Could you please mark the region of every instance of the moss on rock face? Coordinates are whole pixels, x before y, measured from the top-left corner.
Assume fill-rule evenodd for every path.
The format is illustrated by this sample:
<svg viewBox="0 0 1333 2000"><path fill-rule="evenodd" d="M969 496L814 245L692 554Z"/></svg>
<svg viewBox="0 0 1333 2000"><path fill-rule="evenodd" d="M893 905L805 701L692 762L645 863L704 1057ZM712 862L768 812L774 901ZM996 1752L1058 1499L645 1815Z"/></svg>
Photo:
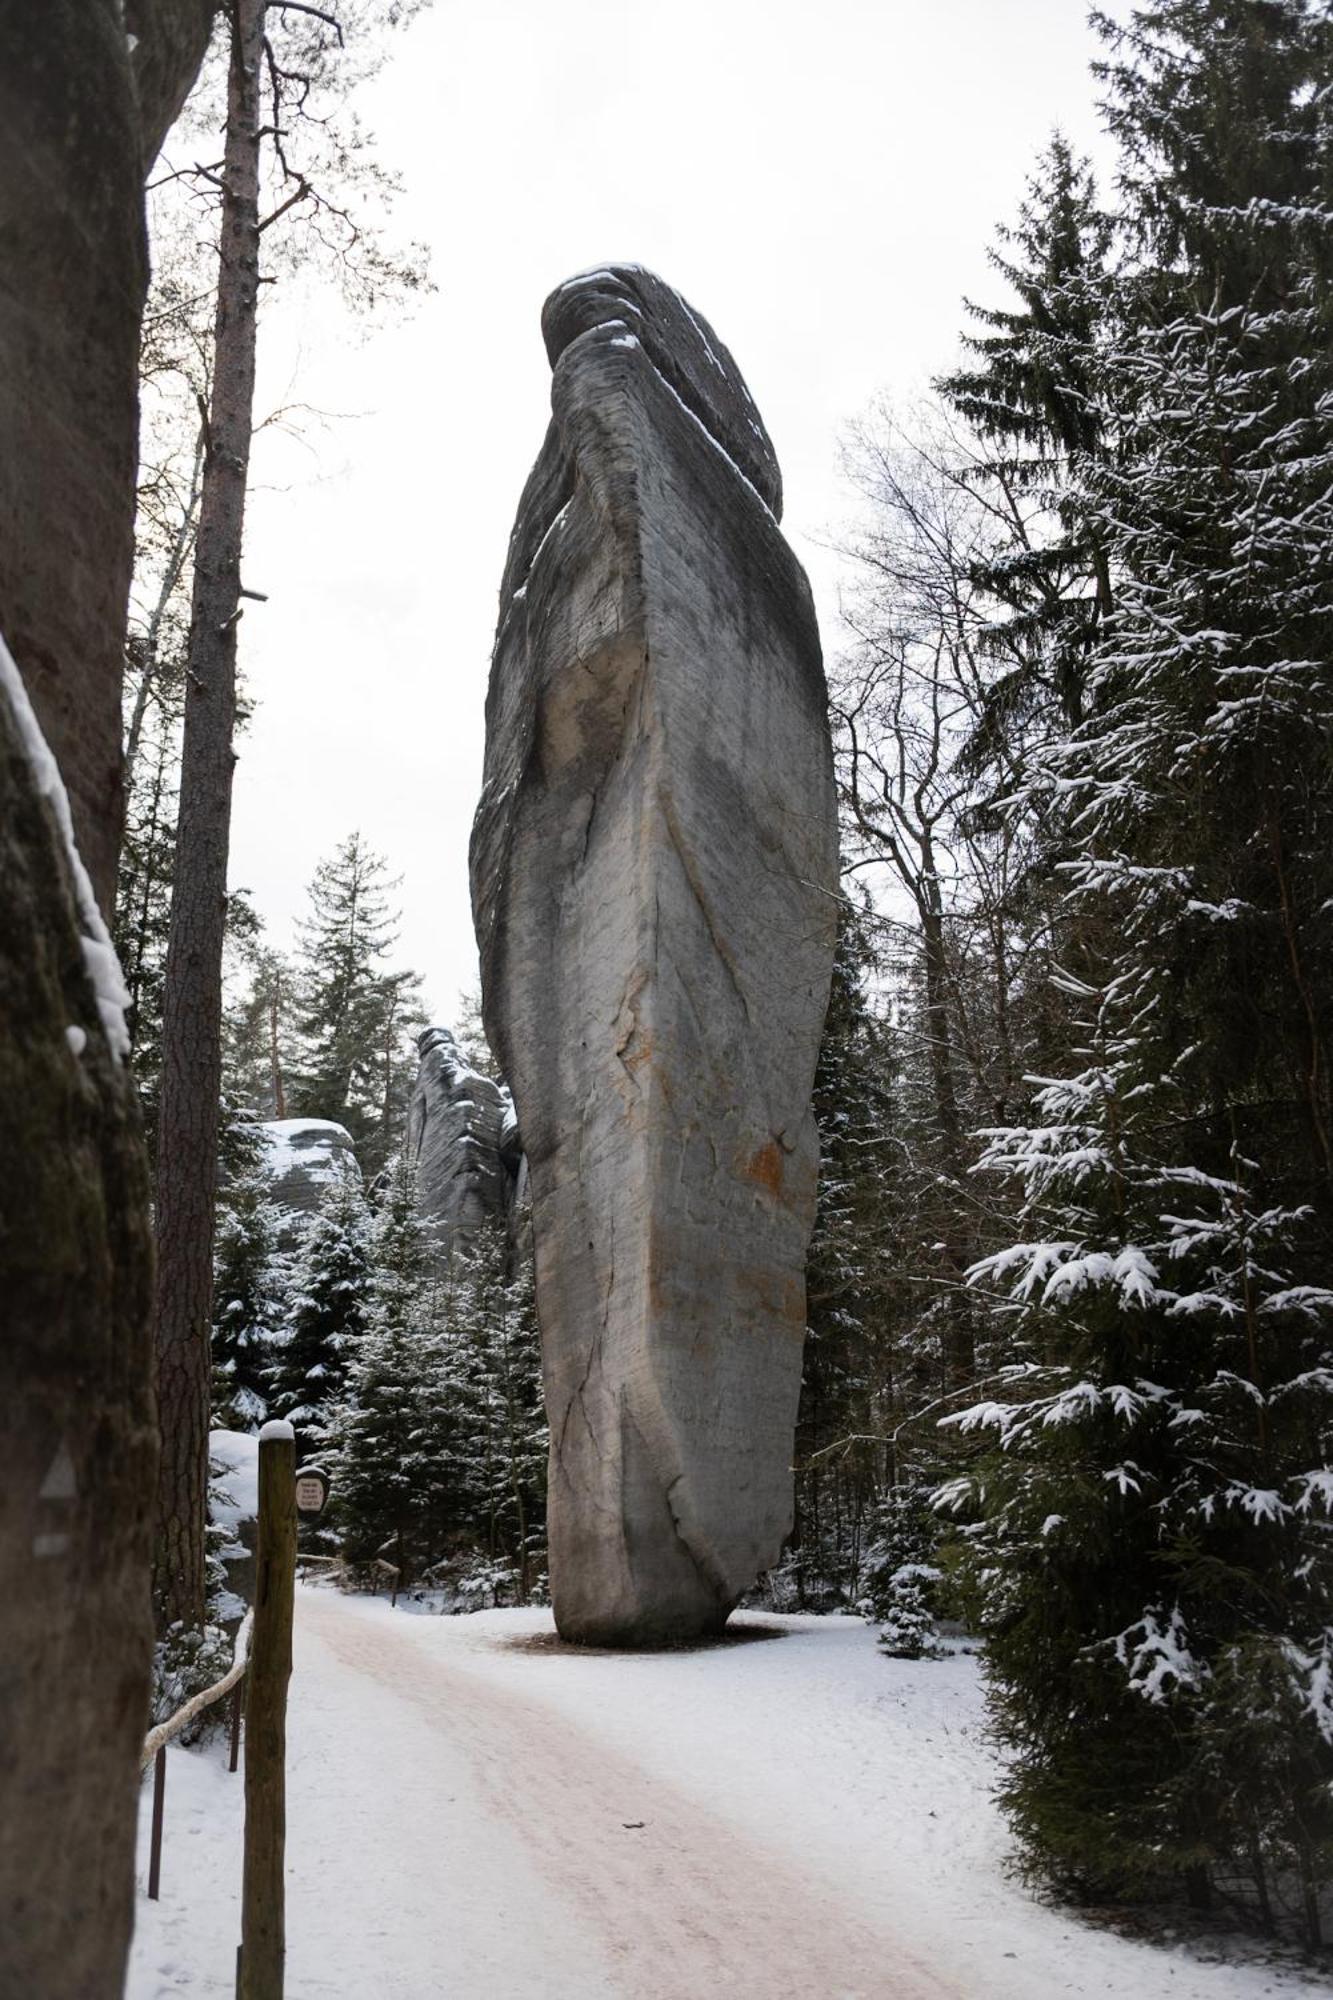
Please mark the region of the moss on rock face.
<svg viewBox="0 0 1333 2000"><path fill-rule="evenodd" d="M134 1801L151 1647L148 1590L150 1499L155 1447L149 1372L150 1243L147 1176L130 1073L111 1056L85 965L68 867L50 807L40 795L8 703L0 694L0 879L4 884L4 920L0 927L0 1290L5 1312L0 1352L0 1446L7 1504L0 1521L0 1594L5 1604L8 1666L0 1710L0 1789L17 1807L0 1818L0 1989L17 1993L115 1992L130 1930Z"/></svg>
<svg viewBox="0 0 1333 2000"><path fill-rule="evenodd" d="M0 1512L0 1592L7 1636L0 1697L0 1991L57 1999L118 1994L131 1924L138 1745L145 1722L151 1643L148 1586L155 1431L150 1384L151 1253L147 1175L131 1078L108 1048L84 956L68 855L4 692L0 690L0 1435L6 1504ZM138 339L147 272L142 175L198 68L213 12L212 0L132 0L125 19L117 0L0 0L0 535L0 623L68 792L79 846L103 910L110 906L120 828L120 694L134 506Z"/></svg>

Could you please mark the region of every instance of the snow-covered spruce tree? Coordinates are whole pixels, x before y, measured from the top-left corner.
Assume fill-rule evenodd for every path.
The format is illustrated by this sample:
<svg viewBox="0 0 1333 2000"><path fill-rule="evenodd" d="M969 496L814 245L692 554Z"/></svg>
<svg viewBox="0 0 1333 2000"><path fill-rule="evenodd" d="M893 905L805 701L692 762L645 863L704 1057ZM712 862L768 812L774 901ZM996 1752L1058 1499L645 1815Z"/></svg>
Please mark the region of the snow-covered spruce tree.
<svg viewBox="0 0 1333 2000"><path fill-rule="evenodd" d="M1329 201L1333 28L1328 9L1293 0L1173 0L1103 29L1110 121L1126 157L1127 316L1104 367L1124 427L1115 461L1085 468L1088 502L1104 523L1117 600L1089 673L1087 720L1033 770L1027 802L1072 801L1079 850L1067 873L1082 944L1074 990L1087 1024L1079 1070L1042 1088L1032 1127L992 1134L988 1164L1025 1182L1028 1239L988 1261L981 1275L1009 1291L1036 1360L963 1422L994 1442L944 1498L969 1517L970 1571L988 1636L997 1719L1012 1758L1006 1800L1035 1867L1094 1896L1243 1884L1261 1916L1296 1901L1316 1942L1319 1892L1333 1870L1333 1475L1333 1161L1330 1157L1333 857L1333 229Z"/></svg>
<svg viewBox="0 0 1333 2000"><path fill-rule="evenodd" d="M322 1447L327 1435L326 1410L342 1399L349 1370L365 1331L371 1279L371 1217L360 1183L351 1173L335 1178L307 1226L292 1271L280 1338L271 1355L268 1382L270 1414L291 1421L297 1432L298 1458L307 1458Z"/></svg>
<svg viewBox="0 0 1333 2000"><path fill-rule="evenodd" d="M916 1481L895 1486L883 1496L874 1516L872 1538L866 1550L861 1573L862 1595L857 1607L868 1620L879 1627L879 1644L892 1658L940 1658L941 1652L936 1614L941 1574L936 1558L940 1526L931 1508L931 1488Z"/></svg>
<svg viewBox="0 0 1333 2000"><path fill-rule="evenodd" d="M1011 1758L1005 1798L1031 1861L1071 1890L1097 1897L1168 1890L1175 1875L1200 1890L1208 1869L1249 1876L1256 1900L1275 1897L1283 1875L1311 1883L1332 1836L1333 1716L1326 1683L1331 1572L1326 1457L1333 1372L1328 1325L1333 1293L1305 1281L1318 1232L1308 1208L1265 1204L1259 1168L1233 1143L1224 1174L1162 1158L1161 1137L1193 1129L1188 1056L1174 1062L1160 1035L1157 975L1129 964L1101 993L1079 989L1089 1015L1084 1071L1041 1090L1042 1126L993 1134L987 1165L1023 1178L1034 1237L990 1260L978 1275L1006 1288L1038 1360L1012 1370L1007 1391L957 1418L960 1428L995 1440L971 1471L941 1491L941 1503L962 1515L974 1603L987 1638L995 1715Z"/></svg>
<svg viewBox="0 0 1333 2000"><path fill-rule="evenodd" d="M984 504L992 532L977 540L967 570L980 607L976 648L987 667L960 765L974 780L968 820L974 840L1006 857L985 927L1007 1042L1021 1061L1009 1066L1007 1107L990 1113L991 1122L1019 1115L1022 1071L1062 1063L1067 1047L1067 1010L1049 977L1051 961L1073 947L1052 872L1072 846L1066 815L1048 798L1040 815L1003 810L1032 755L1082 720L1093 653L1112 607L1112 579L1106 528L1086 497L1087 472L1114 454L1119 430L1101 362L1116 314L1112 220L1100 204L1091 169L1057 132L1039 159L1013 226L999 228L989 261L1012 295L1008 305L967 304L973 328L964 341L967 363L934 386L971 436L960 475Z"/></svg>
<svg viewBox="0 0 1333 2000"><path fill-rule="evenodd" d="M526 1259L511 1273L510 1247L504 1225L493 1221L474 1232L454 1261L443 1336L449 1353L441 1354L437 1375L446 1389L458 1384L451 1443L457 1478L453 1519L491 1563L507 1566L518 1601L526 1603L537 1579L544 1540L546 1456L548 1443L532 1272Z"/></svg>
<svg viewBox="0 0 1333 2000"><path fill-rule="evenodd" d="M287 1276L286 1261L278 1250L279 1213L269 1197L269 1183L263 1172L251 1171L231 1187L220 1214L216 1238L212 1348L214 1427L246 1431L256 1431L269 1413L269 1378L274 1352L282 1334Z"/></svg>
<svg viewBox="0 0 1333 2000"><path fill-rule="evenodd" d="M222 1041L224 1087L258 1119L286 1119L288 1112L286 1097L288 1078L296 1068L293 974L281 955L257 943L248 953L238 991L224 994Z"/></svg>
<svg viewBox="0 0 1333 2000"><path fill-rule="evenodd" d="M310 886L310 912L302 927L298 969L300 1060L287 1091L290 1115L332 1118L345 1125L355 1141L368 1179L385 1165L415 1075L415 1054L408 1041L408 1030L419 1018L417 975L386 970L381 962L396 938L397 915L389 900L396 883L387 878L386 863L354 832L329 860L319 863Z"/></svg>
<svg viewBox="0 0 1333 2000"><path fill-rule="evenodd" d="M442 1486L451 1476L447 1450L422 1419L429 1359L442 1313L440 1287L432 1271L426 1229L418 1213L412 1163L401 1155L389 1169L384 1199L371 1237L371 1274L364 1332L349 1360L343 1399L327 1406L324 1427L332 1448L324 1457L334 1479L335 1521L350 1561L367 1562L382 1552L399 1564L408 1583L433 1553L430 1524L440 1516Z"/></svg>
<svg viewBox="0 0 1333 2000"><path fill-rule="evenodd" d="M964 476L982 494L1002 534L980 545L972 565L973 582L999 609L981 640L996 667L971 747L973 760L1008 775L1023 738L1079 722L1089 655L1112 600L1104 531L1075 491L1070 468L1102 457L1109 442L1096 365L1100 331L1108 306L1109 219L1100 207L1090 166L1056 133L1038 163L1014 226L1001 228L989 258L1017 301L1007 308L967 304L975 330L966 337L967 363L935 386L976 439L976 454Z"/></svg>

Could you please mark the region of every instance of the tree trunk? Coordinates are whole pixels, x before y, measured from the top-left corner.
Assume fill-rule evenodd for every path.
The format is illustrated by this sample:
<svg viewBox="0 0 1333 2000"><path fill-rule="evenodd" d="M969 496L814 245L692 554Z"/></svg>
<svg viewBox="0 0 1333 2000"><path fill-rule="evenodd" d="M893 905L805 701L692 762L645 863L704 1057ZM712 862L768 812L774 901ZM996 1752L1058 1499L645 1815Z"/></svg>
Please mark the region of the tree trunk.
<svg viewBox="0 0 1333 2000"><path fill-rule="evenodd" d="M945 1172L956 1187L961 1187L965 1170L961 1124L953 1062L952 1028L948 1003L949 981L944 917L932 846L925 842L918 908L922 927L926 1001L925 1010L937 1128ZM959 1292L954 1292L946 1318L945 1376L948 1387L958 1386L971 1379L974 1369L974 1345L970 1321ZM960 1286L968 1263L961 1216L954 1210L944 1229L947 1256L956 1281Z"/></svg>
<svg viewBox="0 0 1333 2000"><path fill-rule="evenodd" d="M159 870L167 833L163 808L170 748L164 738L157 746L150 817L141 842L142 867L137 880L133 882L133 907L124 911L123 921L117 924L117 944L130 998L129 1019L132 1039L138 1047L155 894L164 888L165 867ZM122 896L127 889L127 875L122 869Z"/></svg>
<svg viewBox="0 0 1333 2000"><path fill-rule="evenodd" d="M124 23L113 0L0 0L0 623L27 688L0 689L0 1421L5 1503L0 1512L0 1590L5 1636L0 1724L0 1992L48 2000L119 1994L131 1927L138 1751L146 1721L151 1645L148 1530L154 1448L150 1389L148 1185L132 1081L107 1044L81 941L94 927L76 904L71 858L54 816L54 772L33 765L36 721L58 759L99 904L110 914L120 822L120 693L134 503L137 350L146 272L141 173L196 71L208 30L208 0L143 0Z"/></svg>
<svg viewBox="0 0 1333 2000"><path fill-rule="evenodd" d="M245 1825L242 1888L242 1945L237 2000L283 2000L285 1950L286 1714L292 1659L292 1638L298 1526L295 1502L295 1445L288 1427L285 1435L261 1435L259 1447L259 1508L254 1621L246 1700Z"/></svg>
<svg viewBox="0 0 1333 2000"><path fill-rule="evenodd" d="M154 1584L160 1622L200 1626L204 1617L204 1560L213 1250L221 1069L221 977L232 782L236 647L244 511L253 417L258 271L259 110L265 0L236 0L232 25L213 387L197 542L182 750L181 799L163 1014L163 1060L158 1149L157 1368L162 1443Z"/></svg>
<svg viewBox="0 0 1333 2000"><path fill-rule="evenodd" d="M207 439L207 431L201 426L196 441L191 484L173 539L168 561L149 620L143 643L142 665L125 739L123 776L126 789L131 791L149 701L160 684L162 663L160 653L162 627L173 594L180 583L193 548L200 500Z"/></svg>
<svg viewBox="0 0 1333 2000"><path fill-rule="evenodd" d="M275 985L269 1000L270 1061L275 1120L285 1120L286 1114L284 1082L279 1050L278 1021L280 988Z"/></svg>

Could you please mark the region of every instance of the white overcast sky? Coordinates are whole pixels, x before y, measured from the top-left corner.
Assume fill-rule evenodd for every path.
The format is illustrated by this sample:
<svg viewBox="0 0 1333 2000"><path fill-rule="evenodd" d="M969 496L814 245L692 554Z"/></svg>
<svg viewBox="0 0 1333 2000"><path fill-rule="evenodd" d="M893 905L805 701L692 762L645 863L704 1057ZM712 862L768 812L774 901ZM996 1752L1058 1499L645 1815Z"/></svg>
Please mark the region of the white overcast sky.
<svg viewBox="0 0 1333 2000"><path fill-rule="evenodd" d="M247 535L246 585L270 594L242 623L243 662L256 708L237 770L231 880L250 889L276 946L286 948L315 862L357 827L402 876L403 929L396 960L424 974L431 1017L447 1023L476 972L467 883L467 841L481 774L484 700L498 586L517 497L548 420L549 373L538 329L543 297L569 274L611 259L647 263L683 291L731 347L770 429L785 476L785 527L815 586L827 653L836 649L837 569L819 541L849 510L836 465L839 430L881 392L905 404L956 356L964 295L997 299L985 256L996 222L1012 217L1034 157L1054 125L1104 161L1087 64L1095 46L1078 0L454 0L434 0L361 102L383 158L406 179L397 226L430 246L437 292L409 320L364 339L333 297L273 304L265 325L260 404L296 397L344 418L310 433L303 447L263 440Z"/></svg>

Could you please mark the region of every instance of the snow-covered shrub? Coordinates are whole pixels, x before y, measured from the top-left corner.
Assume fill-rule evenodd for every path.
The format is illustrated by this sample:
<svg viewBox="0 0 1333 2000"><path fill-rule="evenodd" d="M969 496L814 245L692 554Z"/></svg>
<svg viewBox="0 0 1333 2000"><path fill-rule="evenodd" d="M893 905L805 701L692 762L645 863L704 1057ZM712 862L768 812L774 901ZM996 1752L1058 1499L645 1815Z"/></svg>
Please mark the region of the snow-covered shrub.
<svg viewBox="0 0 1333 2000"><path fill-rule="evenodd" d="M881 1648L892 1657L907 1659L933 1659L945 1657L945 1649L940 1645L938 1626L930 1604L933 1592L940 1579L940 1571L932 1566L905 1565L893 1574L884 1603L879 1641Z"/></svg>
<svg viewBox="0 0 1333 2000"><path fill-rule="evenodd" d="M874 1539L863 1557L861 1576L862 1591L857 1608L869 1623L880 1626L880 1644L893 1658L942 1658L938 1629L938 1595L944 1575L934 1559L939 1523L930 1506L928 1488L900 1487L892 1489L876 1511Z"/></svg>

